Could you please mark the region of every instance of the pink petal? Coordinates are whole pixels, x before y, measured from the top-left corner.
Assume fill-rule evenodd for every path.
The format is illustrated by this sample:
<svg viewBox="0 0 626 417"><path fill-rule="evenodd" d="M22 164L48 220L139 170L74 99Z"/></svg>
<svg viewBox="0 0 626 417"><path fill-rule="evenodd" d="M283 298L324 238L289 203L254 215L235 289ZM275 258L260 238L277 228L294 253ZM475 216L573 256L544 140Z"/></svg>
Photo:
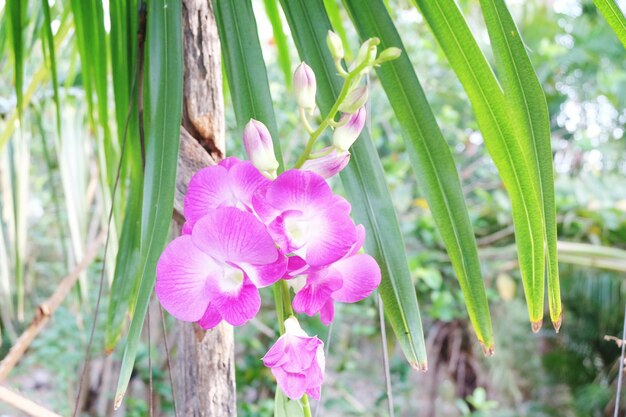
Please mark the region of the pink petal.
<svg viewBox="0 0 626 417"><path fill-rule="evenodd" d="M316 358L316 352L317 348L322 342L316 337L303 337L292 335L286 335L285 352L284 350L285 362L280 366L286 371L292 373L305 373L311 366L311 365Z"/></svg>
<svg viewBox="0 0 626 417"><path fill-rule="evenodd" d="M302 274L303 274L307 271L309 267L305 260L298 256L293 256L288 257L288 263L287 270L285 274L284 279L290 279Z"/></svg>
<svg viewBox="0 0 626 417"><path fill-rule="evenodd" d="M257 288L250 281L246 279L239 288L233 291L224 291L219 287L219 283L212 281L207 286L211 296L211 303L219 313L225 321L234 326L240 326L256 316L261 306L261 299Z"/></svg>
<svg viewBox="0 0 626 417"><path fill-rule="evenodd" d="M177 319L187 321L197 321L202 317L209 303L209 297L205 286L209 276L218 274L218 267L210 256L204 253L193 244L191 236L185 235L173 240L166 248L159 258L156 270L157 276L155 290L158 298L164 308Z"/></svg>
<svg viewBox="0 0 626 417"><path fill-rule="evenodd" d="M317 360L313 362L307 373L307 386L306 393L312 397L319 400L321 388L324 378L324 370L323 345L321 345L319 349L320 349L321 353L317 355Z"/></svg>
<svg viewBox="0 0 626 417"><path fill-rule="evenodd" d="M323 324L328 326L333 320L334 318L334 303L332 299L329 299L324 305L320 311L320 319Z"/></svg>
<svg viewBox="0 0 626 417"><path fill-rule="evenodd" d="M218 310L217 310L213 304L210 303L201 319L197 321L198 325L207 330L212 328L218 325L222 321L222 317Z"/></svg>
<svg viewBox="0 0 626 417"><path fill-rule="evenodd" d="M305 259L309 265L316 266L327 265L341 258L347 254L356 240L356 229L349 215L350 208L349 203L342 198L336 197L331 205L327 206L326 210L314 218L311 222L310 229L311 233L307 245Z"/></svg>
<svg viewBox="0 0 626 417"><path fill-rule="evenodd" d="M262 359L265 366L271 368L283 365L287 360L287 356L285 355L286 345L286 338L281 336L274 344L265 355Z"/></svg>
<svg viewBox="0 0 626 417"><path fill-rule="evenodd" d="M280 252L276 261L270 264L262 265L258 265L241 262L236 263L242 269L257 288L265 287L273 284L283 277L287 268L288 261L286 256Z"/></svg>
<svg viewBox="0 0 626 417"><path fill-rule="evenodd" d="M325 270L318 273L313 273L307 276L307 283L296 295L293 300L293 307L296 312L303 313L312 316L319 312L322 308L331 298L332 293L340 288L342 284L340 276L335 276L329 275Z"/></svg>
<svg viewBox="0 0 626 417"><path fill-rule="evenodd" d="M235 263L240 262L255 264L270 264L276 262L279 254L273 241L263 224L253 215L232 207L222 207L209 212L196 223L192 232L192 238L195 244L202 250L212 256L218 261Z"/></svg>
<svg viewBox="0 0 626 417"><path fill-rule="evenodd" d="M252 199L253 195L259 187L268 185L270 181L260 173L258 169L249 161L244 161L230 167L228 175L231 192L237 201L241 202L246 208L251 209L252 205Z"/></svg>
<svg viewBox="0 0 626 417"><path fill-rule="evenodd" d="M363 245L365 241L366 233L365 229L363 225L360 224L356 226L356 240L354 244L352 246L348 253L345 257L349 257L350 256L355 255L359 252Z"/></svg>
<svg viewBox="0 0 626 417"><path fill-rule="evenodd" d="M266 197L271 205L281 210L299 209L299 207L312 206L315 208L323 208L327 200L333 198L332 192L329 186L322 177L310 171L292 170L288 170L281 174L268 188Z"/></svg>
<svg viewBox="0 0 626 417"><path fill-rule="evenodd" d="M231 199L231 194L228 185L228 170L222 166L210 166L197 171L190 181L184 203L184 214L187 222L192 226L211 209L219 207L227 201Z"/></svg>
<svg viewBox="0 0 626 417"><path fill-rule="evenodd" d="M279 386L286 396L293 400L299 400L304 394L307 387L307 383L306 376L303 374L291 373L284 371L281 367L271 368L271 370L276 379Z"/></svg>
<svg viewBox="0 0 626 417"><path fill-rule="evenodd" d="M238 158L234 157L228 157L219 162L219 166L221 166L227 169L228 171L233 166L241 162Z"/></svg>
<svg viewBox="0 0 626 417"><path fill-rule="evenodd" d="M376 261L370 255L364 254L357 254L334 263L330 268L340 273L343 279L343 286L332 294L333 299L340 302L351 303L359 301L367 297L377 288L380 283L381 277L381 271Z"/></svg>

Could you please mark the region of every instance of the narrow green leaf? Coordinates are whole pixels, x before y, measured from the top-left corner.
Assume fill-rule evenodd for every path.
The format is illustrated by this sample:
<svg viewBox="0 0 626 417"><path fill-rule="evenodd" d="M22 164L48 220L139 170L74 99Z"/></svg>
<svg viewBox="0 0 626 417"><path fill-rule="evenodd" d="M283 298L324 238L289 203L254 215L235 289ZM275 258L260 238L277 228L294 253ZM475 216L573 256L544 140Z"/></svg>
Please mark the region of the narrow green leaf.
<svg viewBox="0 0 626 417"><path fill-rule="evenodd" d="M391 324L409 363L415 368L425 370L427 366L426 355L422 326L417 299L407 262L404 245L397 218L385 180L385 175L376 150L368 134L365 131L351 149L351 161L341 174L341 178L354 211L355 218L364 225L368 233L366 244L367 251L375 257L382 269L382 280L379 290L383 299L385 315ZM328 31L331 27L322 0L280 0L285 12L301 58L310 65L316 74L318 91L317 102L322 112L329 111L336 99L341 87L340 79L336 75L336 70L325 40Z"/></svg>
<svg viewBox="0 0 626 417"><path fill-rule="evenodd" d="M44 18L43 39L42 43L47 54L48 58L51 75L53 90L53 95L56 111L56 120L57 134L60 139L61 135L61 111L56 60L56 52L54 46L54 38L51 26L51 15L48 0L41 0Z"/></svg>
<svg viewBox="0 0 626 417"><path fill-rule="evenodd" d="M291 88L292 80L292 75L290 55L289 47L287 41L287 39L283 30L283 25L279 11L277 0L264 0L265 9L273 29L274 41L277 48L279 65L284 75L286 84L288 88Z"/></svg>
<svg viewBox="0 0 626 417"><path fill-rule="evenodd" d="M624 47L626 48L626 18L620 9L615 0L594 0L595 4L607 21Z"/></svg>
<svg viewBox="0 0 626 417"><path fill-rule="evenodd" d="M214 7L226 72L236 118L238 126L242 129L251 117L258 120L266 125L272 137L276 156L280 165L279 172L284 171L284 166L268 81L266 69L259 40L256 22L250 0L231 1L225 0L213 0Z"/></svg>
<svg viewBox="0 0 626 417"><path fill-rule="evenodd" d="M558 272L556 211L554 191L554 180L550 134L550 122L545 95L537 77L519 32L503 0L480 0L495 57L502 75L502 81L510 122L515 126L515 132L524 148L531 151L528 165L533 168L532 172L537 179L545 224L545 231L548 286L548 296L551 319L556 330L561 327L562 313Z"/></svg>
<svg viewBox="0 0 626 417"><path fill-rule="evenodd" d="M133 368L145 316L147 311L155 280L156 264L169 236L174 197L179 144L180 125L182 114L183 74L182 61L182 25L181 2L176 0L148 0L146 49L144 78L145 82L144 109L143 117L146 135L145 179L143 193L143 201L141 237L141 260L139 266L141 282L136 305L128 334L115 397L115 408L119 407L127 388Z"/></svg>
<svg viewBox="0 0 626 417"><path fill-rule="evenodd" d="M10 49L13 53L14 65L14 76L15 88L17 100L18 118L21 123L23 108L23 82L24 70L23 65L24 55L23 46L24 42L23 38L22 17L22 0L8 0L6 4L6 20L8 27L8 31L10 42Z"/></svg>
<svg viewBox="0 0 626 417"><path fill-rule="evenodd" d="M109 352L113 350L121 336L127 316L132 316L141 277L138 273L138 268L141 251L141 229L143 173L140 140L138 136L137 82L134 78L138 73L136 54L138 42L137 32L138 28L138 6L136 1L127 2L120 0L115 0L110 3L111 29L110 33L113 87L114 93L118 140L121 144L126 134L126 148L124 156L123 171L129 178L127 194L127 203L110 294L105 335L105 350Z"/></svg>
<svg viewBox="0 0 626 417"><path fill-rule="evenodd" d="M486 353L493 352L493 336L490 314L474 234L467 211L460 182L451 152L440 130L410 61L405 52L398 59L381 65L376 71L401 126L403 135L418 181L423 189L455 270L464 295L469 316L479 340L483 345ZM371 0L364 4L358 0L344 0L362 41L377 36L381 42L378 47L382 50L391 46L406 50L382 0Z"/></svg>
<svg viewBox="0 0 626 417"><path fill-rule="evenodd" d="M539 188L534 171L529 165L531 151L521 143L508 119L508 108L504 94L483 54L475 40L462 14L454 0L412 0L421 11L455 72L465 89L472 105L488 151L497 167L511 199L520 267L531 322L534 330L538 330L541 326L543 315L545 262L543 208L541 204Z"/></svg>

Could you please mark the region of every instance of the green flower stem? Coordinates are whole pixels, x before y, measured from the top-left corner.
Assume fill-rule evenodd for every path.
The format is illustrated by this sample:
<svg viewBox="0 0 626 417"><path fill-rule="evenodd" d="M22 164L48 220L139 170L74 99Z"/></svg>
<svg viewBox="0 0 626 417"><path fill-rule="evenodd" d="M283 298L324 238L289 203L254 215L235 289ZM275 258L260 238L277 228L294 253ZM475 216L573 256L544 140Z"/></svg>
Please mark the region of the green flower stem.
<svg viewBox="0 0 626 417"><path fill-rule="evenodd" d="M316 141L326 128L333 123L340 106L352 88L361 78L361 71L365 69L368 65L368 63L364 62L352 71L346 76L344 84L337 100L327 115L316 130L310 136L303 153L297 161L294 167L297 169L300 168L309 157Z"/></svg>
<svg viewBox="0 0 626 417"><path fill-rule="evenodd" d="M304 417L312 417L310 406L308 398L308 395L304 394L302 398L301 399L301 403L303 407L304 415Z"/></svg>
<svg viewBox="0 0 626 417"><path fill-rule="evenodd" d="M272 287L276 310L279 327L279 331L281 335L285 333L285 325L284 327L285 315L281 287L278 282L272 286Z"/></svg>

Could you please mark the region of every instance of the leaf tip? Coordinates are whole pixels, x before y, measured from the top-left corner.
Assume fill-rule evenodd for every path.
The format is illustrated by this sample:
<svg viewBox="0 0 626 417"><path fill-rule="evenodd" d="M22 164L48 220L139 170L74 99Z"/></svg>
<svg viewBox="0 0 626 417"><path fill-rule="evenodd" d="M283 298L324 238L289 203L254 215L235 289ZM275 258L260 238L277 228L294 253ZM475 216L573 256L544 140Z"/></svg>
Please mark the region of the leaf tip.
<svg viewBox="0 0 626 417"><path fill-rule="evenodd" d="M480 340L480 344L482 348L483 354L486 356L484 357L489 357L493 356L494 352L495 352L493 343L492 345L487 346L481 341Z"/></svg>
<svg viewBox="0 0 626 417"><path fill-rule="evenodd" d="M542 327L543 323L543 319L540 319L540 320L532 322L531 323L531 328L533 333L537 334Z"/></svg>
<svg viewBox="0 0 626 417"><path fill-rule="evenodd" d="M418 371L421 372L427 372L428 368L428 365L426 361L422 362L411 361L410 364L410 365L413 369Z"/></svg>
<svg viewBox="0 0 626 417"><path fill-rule="evenodd" d="M553 325L556 333L559 333L560 328L561 328L563 317L563 312L560 312L560 313L557 320L553 321Z"/></svg>
<svg viewBox="0 0 626 417"><path fill-rule="evenodd" d="M118 410L120 407L124 398L125 393L121 393L116 396L114 404L114 410Z"/></svg>

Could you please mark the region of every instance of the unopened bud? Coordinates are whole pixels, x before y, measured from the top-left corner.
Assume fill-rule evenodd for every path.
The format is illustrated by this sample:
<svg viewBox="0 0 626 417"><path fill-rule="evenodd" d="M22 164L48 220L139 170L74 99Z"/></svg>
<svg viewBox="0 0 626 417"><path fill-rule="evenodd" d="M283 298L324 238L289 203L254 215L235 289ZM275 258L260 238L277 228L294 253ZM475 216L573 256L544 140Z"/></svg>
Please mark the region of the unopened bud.
<svg viewBox="0 0 626 417"><path fill-rule="evenodd" d="M366 118L366 109L362 107L353 114L347 114L343 116L340 122L340 126L335 129L333 133L333 144L339 151L347 151L357 139L361 132L365 124Z"/></svg>
<svg viewBox="0 0 626 417"><path fill-rule="evenodd" d="M329 49L334 60L336 61L340 60L344 58L344 50L342 41L340 37L334 32L329 30L326 41L327 41L327 45Z"/></svg>
<svg viewBox="0 0 626 417"><path fill-rule="evenodd" d="M351 71L361 66L365 66L362 71L365 72L369 71L371 65L375 62L377 53L377 46L380 42L379 38L374 37L369 39L362 44L355 59L349 69Z"/></svg>
<svg viewBox="0 0 626 417"><path fill-rule="evenodd" d="M400 48L394 47L389 47L382 51L379 55L377 61L383 63L381 62L391 61L396 59L401 56L402 51Z"/></svg>
<svg viewBox="0 0 626 417"><path fill-rule="evenodd" d="M338 108L340 112L347 113L354 113L366 103L368 98L368 91L367 87L363 86L354 89L349 92L343 101Z"/></svg>
<svg viewBox="0 0 626 417"><path fill-rule="evenodd" d="M315 75L311 68L306 63L302 62L296 69L294 73L293 82L294 89L297 101L299 107L309 110L313 110L315 107L316 83Z"/></svg>
<svg viewBox="0 0 626 417"><path fill-rule="evenodd" d="M251 119L245 127L243 135L244 146L249 157L253 165L263 173L273 176L278 168L279 164L275 157L271 135L265 125L259 121Z"/></svg>
<svg viewBox="0 0 626 417"><path fill-rule="evenodd" d="M327 154L318 158L307 160L300 169L314 172L325 178L329 178L340 172L348 163L350 159L350 153L347 151L341 151L334 147L324 149L320 152Z"/></svg>

